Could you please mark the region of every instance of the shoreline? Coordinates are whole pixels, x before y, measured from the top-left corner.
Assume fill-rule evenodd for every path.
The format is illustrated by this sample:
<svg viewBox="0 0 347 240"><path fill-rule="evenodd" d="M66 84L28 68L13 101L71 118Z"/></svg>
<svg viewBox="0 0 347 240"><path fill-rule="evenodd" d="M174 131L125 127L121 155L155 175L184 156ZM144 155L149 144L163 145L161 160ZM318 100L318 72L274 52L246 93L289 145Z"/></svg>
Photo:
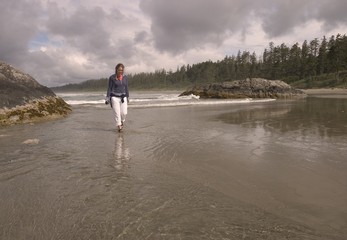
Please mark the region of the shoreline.
<svg viewBox="0 0 347 240"><path fill-rule="evenodd" d="M333 94L346 94L347 96L347 89L343 88L320 88L318 89L299 89L302 91L306 94L308 95L312 95Z"/></svg>

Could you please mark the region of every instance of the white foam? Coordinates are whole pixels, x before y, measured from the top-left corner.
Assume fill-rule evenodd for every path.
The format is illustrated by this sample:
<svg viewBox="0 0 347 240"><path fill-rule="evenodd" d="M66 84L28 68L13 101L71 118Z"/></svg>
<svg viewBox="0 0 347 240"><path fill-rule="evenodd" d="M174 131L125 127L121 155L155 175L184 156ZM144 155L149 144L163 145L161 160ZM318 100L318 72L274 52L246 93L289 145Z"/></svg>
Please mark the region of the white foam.
<svg viewBox="0 0 347 240"><path fill-rule="evenodd" d="M179 94L144 93L138 94L135 93L134 95L130 96L130 102L129 107L165 107L176 106L199 105L210 105L233 104L239 103L262 102L266 102L275 100L273 99L258 99L254 100L250 98L240 99L222 99L218 100L214 99L200 99L200 97L192 94L187 96L179 96ZM86 105L103 106L105 102L104 94L100 93L61 93L60 95L68 104L73 105Z"/></svg>
<svg viewBox="0 0 347 240"><path fill-rule="evenodd" d="M254 100L249 98L245 99L229 100L210 100L190 101L186 101L166 102L152 102L141 104L129 104L128 107L138 108L155 107L169 107L180 106L201 105L216 105L235 104L257 102L264 102L275 101L275 99L258 99Z"/></svg>
<svg viewBox="0 0 347 240"><path fill-rule="evenodd" d="M91 105L100 104L104 104L105 100L88 101L86 101L88 100L67 100L66 102L70 105Z"/></svg>
<svg viewBox="0 0 347 240"><path fill-rule="evenodd" d="M98 96L102 95L104 96L106 95L102 93L92 92L85 92L87 93L83 92L85 93L57 93L58 96L63 97L74 97L79 96L77 97L84 96Z"/></svg>

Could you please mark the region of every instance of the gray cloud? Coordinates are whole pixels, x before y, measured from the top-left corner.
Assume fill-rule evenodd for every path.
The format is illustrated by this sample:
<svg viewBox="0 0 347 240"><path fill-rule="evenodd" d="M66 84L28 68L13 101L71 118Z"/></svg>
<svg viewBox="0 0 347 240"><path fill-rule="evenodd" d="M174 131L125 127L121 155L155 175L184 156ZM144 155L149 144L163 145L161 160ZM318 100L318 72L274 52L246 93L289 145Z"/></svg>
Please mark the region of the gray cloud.
<svg viewBox="0 0 347 240"><path fill-rule="evenodd" d="M304 1L300 0L283 1L269 0L263 0L263 4L256 9L256 14L260 17L264 31L268 34L269 37L275 37L292 32L295 27L300 27L309 21L314 20L322 21L325 27L332 29L339 24L347 24L347 15L343 13L347 7L347 1L341 0L308 0Z"/></svg>
<svg viewBox="0 0 347 240"><path fill-rule="evenodd" d="M142 31L137 33L136 34L134 38L134 42L137 43L141 43L148 42L149 35L146 31Z"/></svg>
<svg viewBox="0 0 347 240"><path fill-rule="evenodd" d="M270 38L284 35L292 32L295 27L299 27L311 20L316 20L323 21L325 26L332 28L341 23L347 24L347 16L344 12L347 7L347 1L343 0L293 0L289 1L267 0L236 0L232 1L228 0L192 0L188 1L182 0L170 1L170 2L159 0L143 0L140 5L142 10L151 18L152 22L151 29L153 33L155 44L158 50L172 52L172 53L183 52L191 48L198 48L208 42L217 45L222 43L225 38L241 33L246 32L249 25L255 21L260 21L264 31Z"/></svg>
<svg viewBox="0 0 347 240"><path fill-rule="evenodd" d="M0 1L0 43L0 57L6 60L15 62L20 60L26 53L29 41L35 36L38 31L38 22L39 14L41 6L38 1L33 1L29 2L21 0L16 1Z"/></svg>
<svg viewBox="0 0 347 240"><path fill-rule="evenodd" d="M262 21L262 26L264 30L268 36L273 37L280 36L291 32L295 26L299 26L304 23L310 18L312 17L308 11L306 5L309 1L296 0L288 1L274 1L263 1L263 4L256 9L256 16Z"/></svg>
<svg viewBox="0 0 347 240"><path fill-rule="evenodd" d="M110 45L109 38L110 40L110 32L108 32L104 24L107 18L107 14L99 6L91 9L87 9L82 6L75 11L72 15L66 16L64 10L59 8L54 2L49 5L49 19L47 23L47 30L53 35L57 35L63 37L65 41L67 41L69 45L86 53L102 54L104 48L108 49Z"/></svg>
<svg viewBox="0 0 347 240"><path fill-rule="evenodd" d="M347 0L203 0L177 0L173 1L153 0L135 0L128 2L118 0L80 1L66 0L62 1L54 0L47 1L39 0L17 0L15 1L0 1L0 58L32 75L40 82L49 86L53 86L107 76L113 72L114 65L121 61L130 69L137 72L163 68L174 69L180 64L191 64L197 61L204 61L211 57L217 58L240 48L251 49L266 44L276 38L280 40L282 36L298 41L298 35L292 34L306 28L311 21L320 21L322 28L319 33L331 32L338 27L342 28L347 26ZM311 37L323 37L315 35Z"/></svg>
<svg viewBox="0 0 347 240"><path fill-rule="evenodd" d="M343 0L337 0L325 1L321 0L319 4L319 7L317 13L315 17L319 20L320 20L324 21L324 25L328 30L332 29L337 26L335 25L344 24L344 26L347 22L347 16L346 12L347 6L347 1Z"/></svg>
<svg viewBox="0 0 347 240"><path fill-rule="evenodd" d="M221 43L227 35L246 27L248 22L243 21L249 13L248 5L250 0L239 1L235 6L235 1L223 0L212 1L208 0L194 0L186 1L182 0L172 1L150 0L143 0L140 5L142 10L152 19L152 30L155 41L155 45L160 51L182 52L192 47L198 47L207 42L215 43L217 45Z"/></svg>

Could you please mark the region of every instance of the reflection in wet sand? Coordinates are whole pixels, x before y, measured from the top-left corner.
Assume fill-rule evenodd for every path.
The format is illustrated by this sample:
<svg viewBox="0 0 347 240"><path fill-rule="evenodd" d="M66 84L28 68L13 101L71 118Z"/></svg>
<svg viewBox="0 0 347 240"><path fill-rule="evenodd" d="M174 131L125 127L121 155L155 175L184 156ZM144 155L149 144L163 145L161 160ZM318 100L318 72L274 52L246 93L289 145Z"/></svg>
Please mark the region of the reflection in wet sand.
<svg viewBox="0 0 347 240"><path fill-rule="evenodd" d="M121 171L123 170L124 171L129 167L130 163L129 164L130 158L130 152L128 147L127 149L124 139L124 135L123 133L119 133L116 137L115 144L114 159L113 158L114 162L113 165L117 170Z"/></svg>

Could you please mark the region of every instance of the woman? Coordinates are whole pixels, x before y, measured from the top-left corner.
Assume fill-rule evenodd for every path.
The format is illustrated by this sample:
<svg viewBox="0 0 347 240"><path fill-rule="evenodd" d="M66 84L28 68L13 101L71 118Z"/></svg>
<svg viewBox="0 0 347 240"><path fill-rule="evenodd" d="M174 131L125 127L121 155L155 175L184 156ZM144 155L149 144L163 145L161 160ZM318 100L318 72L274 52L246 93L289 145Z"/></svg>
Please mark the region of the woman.
<svg viewBox="0 0 347 240"><path fill-rule="evenodd" d="M124 72L124 66L121 62L115 66L115 73L109 77L109 81L106 99L105 104L110 103L114 111L115 115L115 120L118 128L118 132L122 130L127 113L127 105L129 101L128 80L127 76L123 74Z"/></svg>

